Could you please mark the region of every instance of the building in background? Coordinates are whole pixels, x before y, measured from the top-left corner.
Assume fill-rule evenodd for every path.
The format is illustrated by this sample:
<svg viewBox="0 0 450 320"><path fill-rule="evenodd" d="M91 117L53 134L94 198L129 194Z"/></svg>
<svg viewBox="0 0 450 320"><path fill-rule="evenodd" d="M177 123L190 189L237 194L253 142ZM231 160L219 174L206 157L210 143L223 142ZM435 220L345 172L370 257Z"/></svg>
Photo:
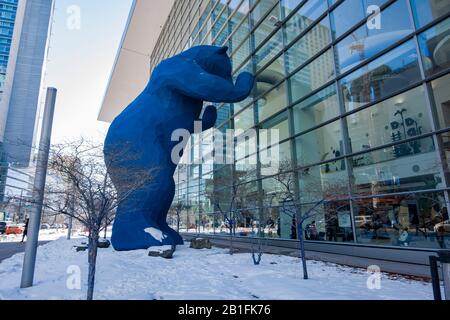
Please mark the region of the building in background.
<svg viewBox="0 0 450 320"><path fill-rule="evenodd" d="M215 127L224 133L226 129L278 129L280 133L280 158L289 164L296 179L295 188L305 210L325 199L318 207L316 216L305 224L315 231L306 235L310 249L375 257L388 254L390 258L406 261L412 257L411 251L424 253L415 262L426 264L428 251L450 246L450 226L448 220L450 174L450 2L438 0L327 0L200 0L152 1L138 0L134 3L98 120L110 122L144 89L151 72L159 62L195 45L210 44L229 47L234 76L245 70L255 74L257 82L252 96L241 103L217 105L219 117ZM245 178L246 190L241 192L236 219L236 236L255 237L258 224L264 226L264 237L272 239L296 239L293 217L284 212L278 181L250 164L235 149L236 161L232 166L210 163L181 165L174 176L177 187L175 203L185 203L181 226L184 231L203 232L218 236L228 233L226 218L223 214L233 192L232 185L223 182L234 172ZM375 3L381 8L381 28L374 26L368 6ZM200 139L194 135L185 153L192 158L197 152ZM331 185L340 197L327 197ZM255 155L264 152L259 145ZM255 207L254 198L262 199Z"/></svg>
<svg viewBox="0 0 450 320"><path fill-rule="evenodd" d="M8 167L22 168L24 174L28 174L34 142L37 122L40 91L50 25L53 9L53 0L0 0L0 139L1 169L0 176L0 194L4 194L6 182L8 175Z"/></svg>

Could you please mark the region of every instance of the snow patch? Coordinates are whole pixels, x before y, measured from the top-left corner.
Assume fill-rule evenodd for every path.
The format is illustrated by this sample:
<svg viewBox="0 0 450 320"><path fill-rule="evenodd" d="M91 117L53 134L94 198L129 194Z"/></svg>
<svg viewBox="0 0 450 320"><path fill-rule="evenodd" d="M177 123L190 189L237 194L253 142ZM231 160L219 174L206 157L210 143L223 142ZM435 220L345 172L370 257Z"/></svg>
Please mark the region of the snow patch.
<svg viewBox="0 0 450 320"><path fill-rule="evenodd" d="M381 290L370 290L367 285L370 275L364 270L311 260L307 261L310 280L303 280L300 259L292 257L266 254L259 266L254 266L251 254L247 253L230 255L227 249L212 248L209 252L191 249L186 245L177 247L177 258L172 260L160 259L149 259L146 250L126 251L102 250L98 251L96 282L94 297L99 300L119 300L123 299L140 300L164 299L169 300L253 300L259 298L263 300L291 299L304 300L433 300L433 291L430 283L381 274ZM52 299L73 300L86 299L88 266L86 255L73 250L73 246L85 242L87 238L70 240L60 239L39 247L37 256L34 287L24 289L19 289L23 259L23 252L0 263L0 299L27 300L41 300ZM74 266L79 266L82 275L81 290L72 290L67 286L68 272Z"/></svg>
<svg viewBox="0 0 450 320"><path fill-rule="evenodd" d="M38 240L41 241L51 241L59 239L65 237L67 237L67 230L63 229L52 229L48 230L40 230ZM0 243L14 243L21 242L22 238L22 234L18 235L7 235L3 234L5 235L0 235Z"/></svg>
<svg viewBox="0 0 450 320"><path fill-rule="evenodd" d="M160 230L153 227L143 230L149 234L156 240L160 242L161 242L168 237Z"/></svg>

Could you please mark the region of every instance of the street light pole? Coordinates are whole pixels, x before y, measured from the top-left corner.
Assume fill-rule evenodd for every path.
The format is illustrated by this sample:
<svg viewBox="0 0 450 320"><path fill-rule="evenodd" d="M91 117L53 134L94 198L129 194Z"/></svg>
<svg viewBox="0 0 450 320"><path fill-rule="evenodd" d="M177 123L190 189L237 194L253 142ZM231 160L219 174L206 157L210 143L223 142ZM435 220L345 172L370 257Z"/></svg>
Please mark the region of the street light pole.
<svg viewBox="0 0 450 320"><path fill-rule="evenodd" d="M34 181L33 198L34 204L30 213L30 217L22 272L21 284L21 288L27 288L32 286L33 282L37 249L44 195L44 191L46 179L49 154L52 128L57 91L55 88L47 88L46 100L43 119L41 135L36 168L36 172Z"/></svg>

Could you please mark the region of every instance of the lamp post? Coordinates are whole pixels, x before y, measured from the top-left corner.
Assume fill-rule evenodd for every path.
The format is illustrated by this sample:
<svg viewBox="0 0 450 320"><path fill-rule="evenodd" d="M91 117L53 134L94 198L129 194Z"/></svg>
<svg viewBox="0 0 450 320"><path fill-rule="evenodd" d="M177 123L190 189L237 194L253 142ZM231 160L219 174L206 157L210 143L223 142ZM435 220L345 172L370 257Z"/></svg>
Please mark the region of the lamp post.
<svg viewBox="0 0 450 320"><path fill-rule="evenodd" d="M27 288L32 286L33 282L37 249L44 195L44 191L46 179L49 154L52 128L57 91L55 88L47 88L46 99L39 147L33 193L33 200L34 204L30 213L30 217L22 273L21 284L21 288Z"/></svg>

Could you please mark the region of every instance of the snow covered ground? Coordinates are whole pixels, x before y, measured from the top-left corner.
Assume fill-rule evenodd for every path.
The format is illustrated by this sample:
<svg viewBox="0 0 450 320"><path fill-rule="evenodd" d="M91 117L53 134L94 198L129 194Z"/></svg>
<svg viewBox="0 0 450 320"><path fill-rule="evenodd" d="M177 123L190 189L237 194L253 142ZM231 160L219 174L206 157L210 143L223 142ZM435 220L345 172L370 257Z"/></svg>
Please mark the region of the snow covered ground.
<svg viewBox="0 0 450 320"><path fill-rule="evenodd" d="M39 241L49 241L56 240L60 238L68 236L67 235L67 230L61 229L51 229L49 230L40 230L39 235ZM0 235L0 243L5 243L20 242L22 239L22 235Z"/></svg>
<svg viewBox="0 0 450 320"><path fill-rule="evenodd" d="M432 299L432 288L430 283L391 277L382 273L379 290L371 290L367 288L368 273L363 270L314 261L308 261L310 280L302 280L300 259L284 256L264 255L261 266L254 266L250 254L235 254L230 256L225 249L193 250L186 245L177 248L172 261L148 256L145 250L130 252L116 252L112 249L100 249L98 258L95 299L167 299L182 300L186 299L201 300L222 299L226 300L261 299L328 299L375 300L382 299L405 300ZM72 246L82 244L85 239L68 240L60 239L39 248L35 278L35 286L28 289L19 289L23 254L19 254L0 263L0 299L84 299L87 285L87 252L76 252ZM77 275L81 276L81 289L77 288Z"/></svg>

